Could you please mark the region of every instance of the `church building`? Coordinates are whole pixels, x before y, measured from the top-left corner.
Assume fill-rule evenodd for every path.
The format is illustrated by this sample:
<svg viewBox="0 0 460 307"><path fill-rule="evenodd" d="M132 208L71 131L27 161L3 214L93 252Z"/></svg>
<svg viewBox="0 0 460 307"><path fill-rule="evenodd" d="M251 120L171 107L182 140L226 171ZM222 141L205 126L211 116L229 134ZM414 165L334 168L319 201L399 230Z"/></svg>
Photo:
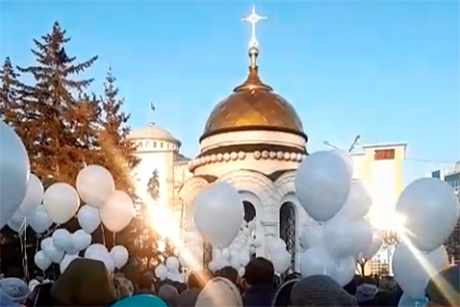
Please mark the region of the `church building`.
<svg viewBox="0 0 460 307"><path fill-rule="evenodd" d="M139 186L144 187L159 205L164 205L174 212L180 226L183 240L186 246L200 263L206 264L212 260L212 248L203 238L196 228L193 220L194 200L200 192L213 182L229 182L239 191L244 205L245 220L256 222L256 236L262 239L262 245L255 250L258 256L266 256L266 243L270 237L281 237L286 243L287 249L292 255L292 268L298 271L299 265L300 246L298 238L303 228L312 221L300 205L295 195L294 181L296 169L308 153L308 137L304 130L301 120L292 105L261 80L257 63L259 52L258 45L255 35L255 24L264 17L257 16L254 10L246 20L252 24L253 34L248 52L250 65L246 80L241 84L235 87L228 97L216 105L209 116L199 140L200 150L196 157L189 159L180 154L180 142L164 129L154 124L150 124L144 128L131 130L130 138L138 147L137 155L142 159L135 171ZM355 165L355 176L372 186L385 186L385 191L378 192L397 195L402 191L401 170L406 144L383 144L385 145L364 146L362 152L352 154ZM385 171L378 170L377 163L386 162ZM376 178L373 173L385 175ZM381 183L382 177L385 183Z"/></svg>

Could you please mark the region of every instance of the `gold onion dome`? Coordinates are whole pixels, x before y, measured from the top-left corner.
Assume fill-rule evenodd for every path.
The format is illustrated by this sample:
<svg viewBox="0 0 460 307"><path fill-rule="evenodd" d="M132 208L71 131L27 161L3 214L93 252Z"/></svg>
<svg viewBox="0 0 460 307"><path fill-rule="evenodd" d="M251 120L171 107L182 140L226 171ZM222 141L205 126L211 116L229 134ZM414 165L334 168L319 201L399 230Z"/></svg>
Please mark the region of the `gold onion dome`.
<svg viewBox="0 0 460 307"><path fill-rule="evenodd" d="M307 141L307 137L303 130L302 123L294 108L284 99L280 96L274 93L271 87L263 83L259 77L257 64L258 48L252 46L249 50L249 55L251 62L247 79L240 85L236 87L231 95L219 103L210 114L200 140L215 134L236 131L261 130L266 130L287 132L303 136Z"/></svg>

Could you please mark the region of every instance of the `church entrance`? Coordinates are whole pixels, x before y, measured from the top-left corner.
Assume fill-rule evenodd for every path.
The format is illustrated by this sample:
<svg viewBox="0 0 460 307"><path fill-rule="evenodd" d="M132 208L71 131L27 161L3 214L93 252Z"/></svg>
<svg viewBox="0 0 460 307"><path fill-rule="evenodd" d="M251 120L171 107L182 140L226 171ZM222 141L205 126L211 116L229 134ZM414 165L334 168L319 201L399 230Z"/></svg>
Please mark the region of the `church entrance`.
<svg viewBox="0 0 460 307"><path fill-rule="evenodd" d="M296 215L294 206L296 206L291 202L286 202L281 206L280 211L280 237L286 244L287 251L291 254L291 264L287 272L288 273L293 273L295 270L295 263L296 241Z"/></svg>

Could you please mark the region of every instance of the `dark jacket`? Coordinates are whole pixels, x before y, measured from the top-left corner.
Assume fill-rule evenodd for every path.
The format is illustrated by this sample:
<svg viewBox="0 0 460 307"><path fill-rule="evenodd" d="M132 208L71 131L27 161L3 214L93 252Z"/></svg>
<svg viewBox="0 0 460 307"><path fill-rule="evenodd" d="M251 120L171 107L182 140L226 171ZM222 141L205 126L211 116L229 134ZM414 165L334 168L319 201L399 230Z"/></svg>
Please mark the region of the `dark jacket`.
<svg viewBox="0 0 460 307"><path fill-rule="evenodd" d="M262 307L271 306L272 301L275 291L272 285L258 285L250 286L244 293L242 298L243 302L243 306L248 307Z"/></svg>

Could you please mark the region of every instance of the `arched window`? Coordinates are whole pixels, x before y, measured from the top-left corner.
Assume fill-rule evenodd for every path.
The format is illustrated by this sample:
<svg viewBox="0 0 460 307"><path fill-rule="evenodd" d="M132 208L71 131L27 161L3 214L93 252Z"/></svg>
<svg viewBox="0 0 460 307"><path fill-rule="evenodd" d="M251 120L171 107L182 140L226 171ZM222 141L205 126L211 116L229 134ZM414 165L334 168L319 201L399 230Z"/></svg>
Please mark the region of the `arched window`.
<svg viewBox="0 0 460 307"><path fill-rule="evenodd" d="M213 248L211 243L203 236L203 264L204 268L208 268L209 263L212 261L213 257Z"/></svg>
<svg viewBox="0 0 460 307"><path fill-rule="evenodd" d="M254 206L251 202L247 201L243 201L244 209L244 221L249 222L253 221L256 217L256 211ZM251 259L256 257L256 255L255 253L251 255Z"/></svg>
<svg viewBox="0 0 460 307"><path fill-rule="evenodd" d="M291 255L291 265L288 270L288 274L294 272L295 268L295 263L296 241L296 216L295 212L294 203L288 202L282 205L280 209L280 238L286 243L286 247L288 251Z"/></svg>
<svg viewBox="0 0 460 307"><path fill-rule="evenodd" d="M255 219L256 215L256 211L254 206L248 201L243 201L244 209L244 220L247 222L249 222Z"/></svg>

